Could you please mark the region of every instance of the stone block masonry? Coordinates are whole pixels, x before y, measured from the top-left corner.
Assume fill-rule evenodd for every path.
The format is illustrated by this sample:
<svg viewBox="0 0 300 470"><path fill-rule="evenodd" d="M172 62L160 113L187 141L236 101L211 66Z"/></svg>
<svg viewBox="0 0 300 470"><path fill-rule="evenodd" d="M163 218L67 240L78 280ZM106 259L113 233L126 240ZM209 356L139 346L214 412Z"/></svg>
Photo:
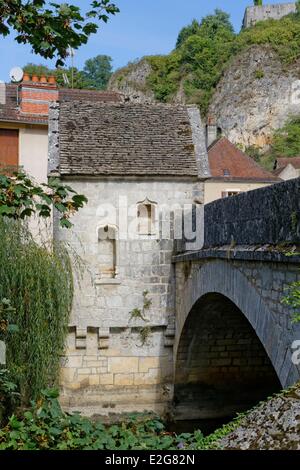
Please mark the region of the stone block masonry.
<svg viewBox="0 0 300 470"><path fill-rule="evenodd" d="M171 261L174 250L173 239L162 239L158 230L155 236L143 236L132 239L117 236L115 247L117 254L115 276L103 278L101 272L103 257L102 246L98 236L99 229L104 223L100 215L103 204L118 208L119 197L126 197L129 208L133 208L133 216L136 217L138 203L147 199L156 204L158 220L162 220L161 207L170 207L174 204L192 203L194 196L203 197L203 183L194 180L168 181L147 180L140 182L133 180L99 180L84 179L80 181L74 179L69 183L78 193L86 195L90 203L73 218L74 225L71 231L58 230L58 235L61 240L67 241L82 261L81 273L77 273L73 309L65 356L63 360L61 375L62 394L61 399L65 409L71 411L78 410L88 415L142 411L166 412L172 399L174 362L173 357L173 345L175 334L175 272ZM109 211L106 217L106 223L114 227L120 224L114 218L113 211ZM133 309L141 309L143 317L132 317ZM143 312L145 290L150 304Z"/></svg>
<svg viewBox="0 0 300 470"><path fill-rule="evenodd" d="M243 28L247 28L255 25L257 22L262 21L269 19L279 20L283 17L296 12L296 3L284 3L268 5L258 6L251 6L246 9L243 22Z"/></svg>
<svg viewBox="0 0 300 470"><path fill-rule="evenodd" d="M300 201L299 197L300 187L300 177L293 180L241 194L237 196L213 202L205 206L205 247L232 246L240 245L247 246L271 244L300 244Z"/></svg>

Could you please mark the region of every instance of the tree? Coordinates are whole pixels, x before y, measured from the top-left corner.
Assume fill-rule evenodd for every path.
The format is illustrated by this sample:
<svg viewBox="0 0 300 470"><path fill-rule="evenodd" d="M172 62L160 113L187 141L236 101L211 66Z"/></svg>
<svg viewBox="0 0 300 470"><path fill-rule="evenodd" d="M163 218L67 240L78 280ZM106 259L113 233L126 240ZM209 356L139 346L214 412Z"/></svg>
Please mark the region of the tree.
<svg viewBox="0 0 300 470"><path fill-rule="evenodd" d="M60 223L61 227L71 228L72 224L68 219L87 203L87 197L77 194L71 187L63 185L58 179L50 178L48 184L36 185L31 180L26 173L16 173L12 176L0 174L0 216L16 220L22 220L36 214L40 217L46 218L50 218L52 206L56 209L60 216ZM69 194L73 194L72 199Z"/></svg>
<svg viewBox="0 0 300 470"><path fill-rule="evenodd" d="M263 0L254 0L254 5L257 6L262 6L263 4Z"/></svg>
<svg viewBox="0 0 300 470"><path fill-rule="evenodd" d="M193 19L192 23L189 25L181 29L178 36L176 43L176 48L178 48L185 42L187 38L193 35L197 35L198 34L200 29L200 25L198 21L195 19Z"/></svg>
<svg viewBox="0 0 300 470"><path fill-rule="evenodd" d="M230 21L230 15L227 13L219 9L215 9L214 14L205 16L200 23L195 19L193 20L191 24L183 28L180 32L178 36L176 44L176 48L181 47L188 38L195 35L208 37L214 39L216 34L219 35L226 32L232 35L234 31L233 27Z"/></svg>
<svg viewBox="0 0 300 470"><path fill-rule="evenodd" d="M17 34L16 38L17 43L30 44L34 52L45 58L52 58L57 57L56 66L63 66L67 55L69 46L76 49L83 44L86 44L91 34L96 33L99 27L99 22L107 22L110 15L116 14L119 10L116 5L109 0L91 1L88 11L82 12L80 8L71 4L64 3L60 4L41 0L10 0L8 1L0 0L0 35L7 36L13 29Z"/></svg>
<svg viewBox="0 0 300 470"><path fill-rule="evenodd" d="M211 39L215 39L215 35L223 35L227 33L233 34L234 30L232 25L230 21L230 15L220 9L215 9L214 14L212 15L208 15L202 19L200 26L203 34Z"/></svg>
<svg viewBox="0 0 300 470"><path fill-rule="evenodd" d="M97 89L102 90L106 89L109 80L112 74L112 57L105 55L99 55L94 58L87 60L85 64L83 72L88 84L93 88Z"/></svg>

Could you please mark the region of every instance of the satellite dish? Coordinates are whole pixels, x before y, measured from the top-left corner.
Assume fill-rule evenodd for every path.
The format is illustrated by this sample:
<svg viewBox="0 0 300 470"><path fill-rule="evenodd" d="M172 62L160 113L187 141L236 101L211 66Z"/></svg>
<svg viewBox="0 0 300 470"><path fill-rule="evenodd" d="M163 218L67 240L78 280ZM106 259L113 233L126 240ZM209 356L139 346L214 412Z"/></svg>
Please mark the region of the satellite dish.
<svg viewBox="0 0 300 470"><path fill-rule="evenodd" d="M24 74L23 69L19 67L15 67L11 69L10 74L10 78L12 82L17 83L22 81Z"/></svg>

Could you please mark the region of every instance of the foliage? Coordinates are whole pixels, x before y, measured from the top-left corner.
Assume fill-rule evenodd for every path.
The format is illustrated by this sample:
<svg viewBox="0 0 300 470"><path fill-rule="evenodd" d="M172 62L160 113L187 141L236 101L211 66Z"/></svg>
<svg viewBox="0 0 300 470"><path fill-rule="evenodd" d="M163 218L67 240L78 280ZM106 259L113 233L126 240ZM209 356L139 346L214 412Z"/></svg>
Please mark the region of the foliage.
<svg viewBox="0 0 300 470"><path fill-rule="evenodd" d="M143 293L143 305L142 309L138 308L134 308L130 313L131 314L130 319L130 320L135 319L140 319L145 322L146 322L150 321L146 318L145 314L150 308L152 304L152 300L148 297L149 293L146 289ZM151 327L148 325L144 325L146 326L139 327L138 330L141 342L141 346L144 346L146 344L149 337L151 333Z"/></svg>
<svg viewBox="0 0 300 470"><path fill-rule="evenodd" d="M69 88L73 85L74 88L79 89L89 88L90 83L88 83L83 71L79 70L75 67L64 68L52 69L44 65L38 65L30 63L25 65L23 69L27 73L31 76L36 75L40 78L43 74L47 77L54 76L59 87L65 88ZM64 74L67 77L69 84L65 83Z"/></svg>
<svg viewBox="0 0 300 470"><path fill-rule="evenodd" d="M2 426L6 423L8 418L19 404L20 393L19 395L18 388L10 372L6 369L0 367L0 425Z"/></svg>
<svg viewBox="0 0 300 470"><path fill-rule="evenodd" d="M191 24L182 28L182 29L179 33L176 43L176 48L178 48L191 36L199 34L200 30L200 23L195 19L193 19Z"/></svg>
<svg viewBox="0 0 300 470"><path fill-rule="evenodd" d="M233 29L230 23L228 14L220 10L215 10L215 14L207 16L198 24L195 19L191 25L184 28L179 34L177 42L177 49L167 56L150 57L148 59L152 67L152 71L149 78L149 84L155 95L156 99L166 102L172 101L182 81L188 102L193 102L199 105L204 114L207 110L213 89L221 77L224 64L227 62L232 53L232 49L234 37Z"/></svg>
<svg viewBox="0 0 300 470"><path fill-rule="evenodd" d="M275 131L272 137L272 141L268 150L263 155L259 150L259 148L253 147L246 148L246 153L253 158L265 168L270 171L274 170L274 165L277 158L285 157L289 158L298 157L300 154L300 115L289 119L283 127Z"/></svg>
<svg viewBox="0 0 300 470"><path fill-rule="evenodd" d="M263 0L254 0L254 5L257 6L262 6L263 4Z"/></svg>
<svg viewBox="0 0 300 470"><path fill-rule="evenodd" d="M69 415L62 412L58 400L58 391L53 389L43 391L41 399L32 403L32 408L19 417L12 415L8 423L0 432L0 450L106 450L157 450L199 448L203 446L205 439L199 430L192 434L182 434L178 436L173 433L166 432L164 425L159 418L152 415L141 415L137 414L131 415L120 424L116 425L106 426L98 422L93 422L76 414Z"/></svg>
<svg viewBox="0 0 300 470"><path fill-rule="evenodd" d="M191 433L178 434L166 431L165 425L158 416L151 414L136 414L127 415L120 424L109 425L105 426L101 423L82 417L78 414L66 414L61 410L58 400L58 391L54 389L49 389L42 391L40 400L32 401L32 407L20 415L12 415L4 428L0 429L0 450L222 450L220 440L238 428L250 413L275 397L293 395L299 386L299 384L267 398L266 402L261 402L253 408L244 413L240 413L231 422L227 423L208 436L204 436L199 429Z"/></svg>
<svg viewBox="0 0 300 470"><path fill-rule="evenodd" d="M16 312L14 307L13 308L9 299L3 298L0 302L0 340L5 341L9 335L18 331L18 329L17 325L12 323L12 318L15 317Z"/></svg>
<svg viewBox="0 0 300 470"><path fill-rule="evenodd" d="M26 226L19 220L9 219L5 217L0 217L0 298L6 297L11 299L11 306L15 308L9 312L9 323L17 326L15 333L7 335L6 339L7 351L7 366L20 389L23 404L28 402L31 397L37 397L42 389L56 383L60 364L60 357L63 353L73 293L72 271L70 259L65 248L57 245L51 250L47 250L35 242Z"/></svg>
<svg viewBox="0 0 300 470"><path fill-rule="evenodd" d="M273 136L271 152L274 159L281 157L294 157L300 155L300 116L292 118L284 125L284 127L276 131Z"/></svg>
<svg viewBox="0 0 300 470"><path fill-rule="evenodd" d="M99 55L95 57L86 61L83 72L86 80L90 87L100 90L105 90L112 74L112 57L105 55Z"/></svg>
<svg viewBox="0 0 300 470"><path fill-rule="evenodd" d="M78 7L71 4L63 3L47 2L44 0L29 0L25 2L21 0L10 0L8 1L0 0L0 35L7 36L13 29L17 34L16 38L17 43L30 44L34 52L47 59L57 57L56 66L63 65L68 53L69 46L76 49L83 44L86 44L91 34L96 33L99 27L99 22L107 22L110 15L116 14L120 10L109 0L91 1L88 10L84 12Z"/></svg>
<svg viewBox="0 0 300 470"><path fill-rule="evenodd" d="M216 10L214 14L206 17L199 23L196 19L189 25L181 30L177 40L176 49L166 56L155 56L146 58L152 67L152 71L148 79L148 85L154 93L156 99L163 102L172 102L182 84L188 103L198 104L203 115L206 114L214 91L226 68L239 53L255 45L271 47L279 58L284 66L291 64L300 56L300 22L297 14L291 14L279 20L268 20L260 22L250 28L243 30L238 34L234 33L228 15L220 10ZM257 79L263 78L264 70L258 70L255 77Z"/></svg>
<svg viewBox="0 0 300 470"><path fill-rule="evenodd" d="M261 155L259 147L253 145L248 147L244 150L245 153L255 161L258 162L260 162Z"/></svg>
<svg viewBox="0 0 300 470"><path fill-rule="evenodd" d="M97 89L102 90L106 89L109 80L112 73L111 57L104 55L98 55L97 57L87 60L83 70L79 70L75 67L51 69L44 65L38 65L30 63L24 66L24 71L31 76L36 75L39 77L43 75L47 77L54 76L59 87L67 88L72 86L73 82L73 88L80 89ZM66 75L70 84L65 83L64 76Z"/></svg>
<svg viewBox="0 0 300 470"><path fill-rule="evenodd" d="M56 209L60 215L60 225L67 228L71 227L70 217L80 209L87 201L86 197L78 194L69 186L65 186L57 179L53 178L49 180L48 184L36 185L25 173L17 172L12 176L0 174L0 216L4 216L15 220L20 219L24 219L35 214L44 218L50 218L52 207ZM74 194L70 199L70 193Z"/></svg>
<svg viewBox="0 0 300 470"><path fill-rule="evenodd" d="M255 77L256 79L260 79L264 78L264 74L265 75L263 70L259 69L258 68L255 72Z"/></svg>
<svg viewBox="0 0 300 470"><path fill-rule="evenodd" d="M282 303L292 308L293 310L292 319L292 323L299 323L300 321L300 280L289 285L287 289L287 295L282 299Z"/></svg>

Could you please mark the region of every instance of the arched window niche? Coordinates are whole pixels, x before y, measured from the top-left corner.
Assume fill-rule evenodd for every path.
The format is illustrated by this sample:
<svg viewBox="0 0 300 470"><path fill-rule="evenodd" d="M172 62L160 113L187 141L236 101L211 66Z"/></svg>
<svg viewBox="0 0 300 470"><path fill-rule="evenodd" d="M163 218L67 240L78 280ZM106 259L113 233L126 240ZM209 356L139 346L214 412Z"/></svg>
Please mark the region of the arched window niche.
<svg viewBox="0 0 300 470"><path fill-rule="evenodd" d="M98 266L96 284L116 284L120 283L119 278L119 253L118 232L118 228L114 225L107 224L105 225L101 225L97 230L98 239L97 262Z"/></svg>
<svg viewBox="0 0 300 470"><path fill-rule="evenodd" d="M147 198L137 203L137 230L139 235L148 236L153 236L157 234L157 203L153 202Z"/></svg>

